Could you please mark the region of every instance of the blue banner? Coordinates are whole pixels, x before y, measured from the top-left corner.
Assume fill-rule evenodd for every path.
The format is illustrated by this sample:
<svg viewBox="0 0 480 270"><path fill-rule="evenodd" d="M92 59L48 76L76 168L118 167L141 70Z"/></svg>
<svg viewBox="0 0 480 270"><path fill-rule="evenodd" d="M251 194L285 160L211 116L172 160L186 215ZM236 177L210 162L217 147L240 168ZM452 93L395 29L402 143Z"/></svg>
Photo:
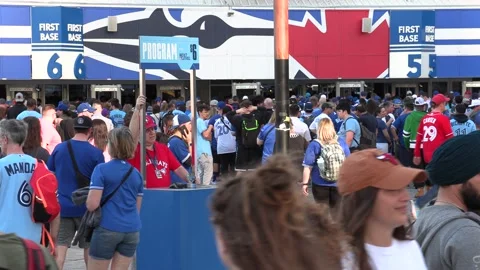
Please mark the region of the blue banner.
<svg viewBox="0 0 480 270"><path fill-rule="evenodd" d="M84 49L83 44L83 10L79 8L53 7L32 7L31 11L32 31L32 79L85 79L85 69L83 53Z"/></svg>
<svg viewBox="0 0 480 270"><path fill-rule="evenodd" d="M183 70L199 70L199 43L198 38L178 37L139 36L139 43L140 68L145 69Z"/></svg>
<svg viewBox="0 0 480 270"><path fill-rule="evenodd" d="M390 78L432 78L436 77L435 33L435 11L401 10L395 10L390 12L390 65L389 70Z"/></svg>

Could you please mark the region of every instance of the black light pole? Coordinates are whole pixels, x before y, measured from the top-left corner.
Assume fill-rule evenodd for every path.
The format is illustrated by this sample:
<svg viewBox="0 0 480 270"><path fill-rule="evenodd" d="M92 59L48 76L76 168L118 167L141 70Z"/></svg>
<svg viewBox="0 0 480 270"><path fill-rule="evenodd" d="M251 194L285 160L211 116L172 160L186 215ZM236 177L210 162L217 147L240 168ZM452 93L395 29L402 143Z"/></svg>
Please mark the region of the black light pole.
<svg viewBox="0 0 480 270"><path fill-rule="evenodd" d="M288 8L288 0L274 0L274 36L275 58L275 100L276 106L275 110L276 118L276 135L275 152L280 153L287 154L289 134L289 124L287 124L287 129L280 129L280 125L286 121L284 120L288 117L289 101L288 97L289 91L288 87L289 71L289 53Z"/></svg>

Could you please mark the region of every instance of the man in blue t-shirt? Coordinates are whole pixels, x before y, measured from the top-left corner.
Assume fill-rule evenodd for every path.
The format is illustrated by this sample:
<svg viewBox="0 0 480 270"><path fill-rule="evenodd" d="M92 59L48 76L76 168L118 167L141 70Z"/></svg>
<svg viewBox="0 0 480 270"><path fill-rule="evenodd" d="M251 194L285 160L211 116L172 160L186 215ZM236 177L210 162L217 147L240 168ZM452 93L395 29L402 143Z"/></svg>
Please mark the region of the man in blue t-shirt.
<svg viewBox="0 0 480 270"><path fill-rule="evenodd" d="M258 136L257 141L258 145L263 145L262 162L262 164L266 162L268 158L274 154L274 149L276 140L275 137L275 124L269 123L265 125L264 125L261 130Z"/></svg>
<svg viewBox="0 0 480 270"><path fill-rule="evenodd" d="M200 104L198 107L198 118L196 119L197 129L197 139L195 148L196 150L195 156L196 160L196 168L200 182L204 185L210 185L213 175L213 160L211 147L210 142L212 135L213 126L207 126L205 122L208 119L210 110L210 106L206 104Z"/></svg>
<svg viewBox="0 0 480 270"><path fill-rule="evenodd" d="M41 236L42 224L34 223L32 219L31 209L32 199L32 190L30 183L36 160L30 156L23 153L22 146L27 136L28 125L25 122L17 120L4 120L0 122L0 145L4 158L0 159L0 232L5 233L14 233L21 237L40 243Z"/></svg>
<svg viewBox="0 0 480 270"><path fill-rule="evenodd" d="M60 227L56 228L52 225L52 231L58 230L57 244L56 249L56 258L59 268L62 269L66 258L67 251L79 227L82 217L86 210L85 205L77 206L73 204L71 197L72 192L84 186L79 186L81 179L77 175L81 173L83 179L90 179L94 168L99 164L104 163L104 159L103 152L89 143L88 138L92 128L92 120L87 116L80 116L74 119L74 124L75 136L70 140L64 142L56 146L49 159L47 164L49 169L56 174L58 182L58 196L61 209L61 214ZM84 249L85 258L88 258L88 243L84 242L84 237L80 237L79 247ZM73 156L70 153L70 145ZM76 172L78 167L78 174Z"/></svg>
<svg viewBox="0 0 480 270"><path fill-rule="evenodd" d="M403 129L407 118L414 109L414 104L413 99L407 97L404 102L404 111L400 115L393 123L391 127L391 133L394 141L395 147L395 152L394 150L396 156L403 165L407 167L411 167L413 159L413 153L405 146L405 142L403 138Z"/></svg>
<svg viewBox="0 0 480 270"><path fill-rule="evenodd" d="M344 120L338 132L338 136L344 140L347 144L351 152L355 151L358 148L361 136L361 130L359 122L351 115L351 108L350 104L348 100L341 100L339 104L337 105L336 109L337 115L339 119Z"/></svg>
<svg viewBox="0 0 480 270"><path fill-rule="evenodd" d="M121 106L118 99L114 98L110 101L110 102L112 109L110 113L110 118L115 128L123 126L124 122L124 117L125 119L126 113L125 112L121 110Z"/></svg>

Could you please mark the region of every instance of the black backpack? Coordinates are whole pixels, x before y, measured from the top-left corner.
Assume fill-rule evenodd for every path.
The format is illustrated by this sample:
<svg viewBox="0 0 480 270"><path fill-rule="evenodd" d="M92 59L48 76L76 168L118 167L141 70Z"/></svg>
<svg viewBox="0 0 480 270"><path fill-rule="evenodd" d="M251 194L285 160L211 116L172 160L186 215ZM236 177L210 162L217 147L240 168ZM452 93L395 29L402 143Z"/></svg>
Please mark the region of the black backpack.
<svg viewBox="0 0 480 270"><path fill-rule="evenodd" d="M315 118L313 115L311 115L307 117L305 116L303 116L301 117L303 121L307 126L310 132L311 137L312 139L316 139L316 131L315 133L310 130L310 126L313 122Z"/></svg>
<svg viewBox="0 0 480 270"><path fill-rule="evenodd" d="M353 119L358 122L360 127L361 133L360 142L358 142L355 138L354 136L353 140L358 144L358 150L370 149L371 148L376 148L376 133L372 133L367 127L351 116L350 118L346 119L343 124L345 129L346 125L346 122L351 119Z"/></svg>
<svg viewBox="0 0 480 270"><path fill-rule="evenodd" d="M241 126L242 124L242 142L243 146L247 148L251 148L258 147L257 140L258 136L260 132L261 126L257 119L256 119L254 115L251 116L253 117L247 117L243 116Z"/></svg>
<svg viewBox="0 0 480 270"><path fill-rule="evenodd" d="M164 129L164 121L165 117L169 115L173 115L173 111L168 111L160 118L159 125L158 123L161 132L165 134L167 132Z"/></svg>

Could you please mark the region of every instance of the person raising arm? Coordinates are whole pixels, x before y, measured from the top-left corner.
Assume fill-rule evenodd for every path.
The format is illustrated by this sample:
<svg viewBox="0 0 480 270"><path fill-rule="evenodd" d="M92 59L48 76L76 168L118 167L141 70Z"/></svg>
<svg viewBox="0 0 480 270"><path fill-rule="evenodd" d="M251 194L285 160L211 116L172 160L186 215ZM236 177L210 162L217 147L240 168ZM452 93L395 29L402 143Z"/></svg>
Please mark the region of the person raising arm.
<svg viewBox="0 0 480 270"><path fill-rule="evenodd" d="M181 179L188 183L189 175L185 168L181 165L167 146L156 142L156 136L155 129L156 125L154 120L150 116L146 116L146 121L145 125L146 133L145 143L144 147L146 148L146 179L143 180L146 182L146 188L168 188L171 183L170 171L173 171ZM145 106L146 100L145 96L139 96L137 99L136 106L129 127L131 131L134 141L137 145L134 157L128 161L130 164L140 171L140 153L141 155L139 140L141 135L140 126L141 115L145 113Z"/></svg>

